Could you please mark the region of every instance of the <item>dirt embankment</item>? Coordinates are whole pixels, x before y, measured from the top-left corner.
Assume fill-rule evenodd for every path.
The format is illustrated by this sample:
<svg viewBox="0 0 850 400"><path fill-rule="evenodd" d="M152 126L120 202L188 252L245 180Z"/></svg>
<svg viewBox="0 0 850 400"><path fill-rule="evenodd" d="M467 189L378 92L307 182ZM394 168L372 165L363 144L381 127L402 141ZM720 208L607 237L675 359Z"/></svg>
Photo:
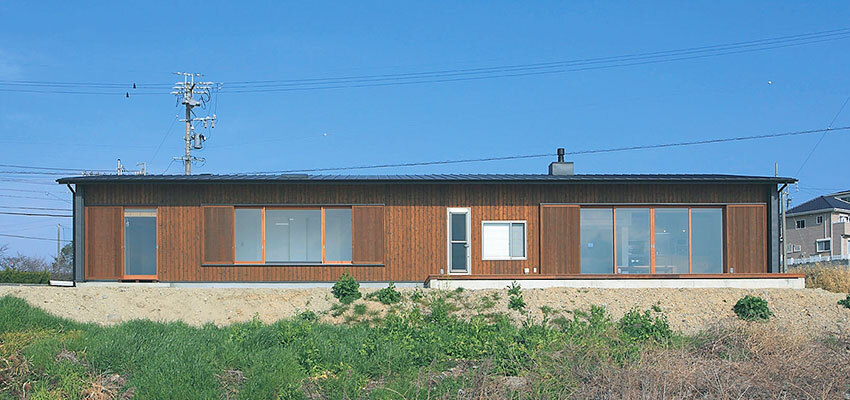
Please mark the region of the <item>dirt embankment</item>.
<svg viewBox="0 0 850 400"><path fill-rule="evenodd" d="M250 320L256 313L264 322L272 322L308 310L316 312L326 322L339 323L352 313L353 306L345 314L335 316L329 311L337 302L328 289L218 289L127 287L92 287L64 288L25 286L0 286L0 296L11 295L25 299L31 304L56 315L84 322L111 324L139 318L160 321L180 320L192 325L211 323L222 325ZM824 334L850 330L850 310L836 304L846 295L815 289L794 290L788 289L745 290L741 289L588 289L552 288L523 290L523 294L530 316L538 320L544 317L540 307L550 307L556 316L560 314L569 318L572 310L587 310L593 305L604 305L614 318L618 318L635 305L644 310L656 304L666 313L673 328L684 333L694 333L718 322L736 320L732 308L736 301L748 293L766 298L775 316L770 322L804 334ZM456 304L461 315L480 313L505 313L517 320L524 318L507 308L508 297L505 290L469 290L459 293L451 293L447 300ZM384 311L386 307L377 302L361 299L354 303L366 303L371 314ZM434 290L417 289L424 299L441 294ZM407 301L414 289L400 289Z"/></svg>

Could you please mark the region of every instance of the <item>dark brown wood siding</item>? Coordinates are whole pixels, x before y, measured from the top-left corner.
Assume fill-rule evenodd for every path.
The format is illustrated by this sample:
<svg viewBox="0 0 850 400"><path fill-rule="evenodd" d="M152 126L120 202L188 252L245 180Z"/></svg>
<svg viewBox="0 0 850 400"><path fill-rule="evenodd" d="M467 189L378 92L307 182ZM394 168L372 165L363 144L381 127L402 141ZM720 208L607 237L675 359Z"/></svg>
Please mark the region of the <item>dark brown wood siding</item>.
<svg viewBox="0 0 850 400"><path fill-rule="evenodd" d="M123 207L104 206L106 207L86 207L85 222L86 238L85 242L86 248L85 276L87 280L116 279L120 278L123 272Z"/></svg>
<svg viewBox="0 0 850 400"><path fill-rule="evenodd" d="M382 264L384 260L384 206L354 206L352 209L352 224L353 252L352 261L356 264Z"/></svg>
<svg viewBox="0 0 850 400"><path fill-rule="evenodd" d="M88 206L158 206L159 243L159 279L163 281L332 281L347 269L360 281L423 281L429 275L436 275L447 268L447 207L469 207L471 211L471 271L473 275L518 274L538 268L538 273L556 273L541 270L540 233L541 204L558 203L583 204L764 204L768 201L764 185L666 184L574 184L567 185L521 184L379 184L357 185L334 184L295 185L257 184L112 184L85 185L85 201ZM354 206L383 205L383 262L379 265L289 266L215 265L203 262L204 205L350 205ZM492 261L481 258L481 223L488 220L523 220L527 222L527 256L525 260ZM86 242L87 247L109 238L99 236ZM85 259L98 258L99 252L92 248ZM106 259L95 264L113 262Z"/></svg>
<svg viewBox="0 0 850 400"><path fill-rule="evenodd" d="M203 247L203 263L231 263L234 259L234 207L230 206L203 206L203 231L202 235Z"/></svg>
<svg viewBox="0 0 850 400"><path fill-rule="evenodd" d="M726 210L726 225L727 271L737 273L767 273L767 260L766 256L767 242L766 206L762 205L729 205Z"/></svg>
<svg viewBox="0 0 850 400"><path fill-rule="evenodd" d="M540 209L540 261L541 267L539 274L580 274L580 257L579 253L580 233L579 226L580 210L579 206L551 205L543 205Z"/></svg>

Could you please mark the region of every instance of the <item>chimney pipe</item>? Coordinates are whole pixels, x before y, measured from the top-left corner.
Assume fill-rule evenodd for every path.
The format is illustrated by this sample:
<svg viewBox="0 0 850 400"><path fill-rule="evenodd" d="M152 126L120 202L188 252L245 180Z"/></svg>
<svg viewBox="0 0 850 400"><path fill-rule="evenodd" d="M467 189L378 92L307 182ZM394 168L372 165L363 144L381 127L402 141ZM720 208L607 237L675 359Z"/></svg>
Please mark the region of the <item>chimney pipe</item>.
<svg viewBox="0 0 850 400"><path fill-rule="evenodd" d="M564 162L565 148L557 148L557 162L550 163L549 168L549 175L574 175L574 164L571 162Z"/></svg>

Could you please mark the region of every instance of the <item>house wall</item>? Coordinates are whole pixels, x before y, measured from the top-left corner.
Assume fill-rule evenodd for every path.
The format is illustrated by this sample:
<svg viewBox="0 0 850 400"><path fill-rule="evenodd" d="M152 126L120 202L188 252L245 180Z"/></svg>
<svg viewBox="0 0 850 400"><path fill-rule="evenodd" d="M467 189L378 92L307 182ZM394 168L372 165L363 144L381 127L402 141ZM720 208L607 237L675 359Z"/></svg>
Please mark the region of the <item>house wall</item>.
<svg viewBox="0 0 850 400"><path fill-rule="evenodd" d="M767 251L769 218L764 210L774 186L741 184L446 184L378 184L356 185L328 184L298 185L276 184L89 184L84 187L87 220L94 214L112 215L109 207L141 206L158 207L158 279L162 281L333 281L347 268L360 281L424 281L426 277L446 269L447 207L471 207L471 274L522 274L525 268L543 274L556 272L554 266L541 265L540 242L541 203L585 204L658 205L672 204L709 205L750 204L763 208L742 208L732 220L727 213L726 238L735 241L724 246L729 249L726 264L737 266L735 272L767 272L766 264L772 257ZM201 265L203 205L355 205L360 204L383 204L384 256L383 265L333 266L276 266ZM481 259L481 220L527 220L527 260L487 261ZM86 226L85 251L85 279L114 279L114 272L121 270L114 265L120 256L113 241L118 240L117 230L103 227L103 222L90 221Z"/></svg>
<svg viewBox="0 0 850 400"><path fill-rule="evenodd" d="M850 214L830 211L826 212L791 216L786 216L787 224L786 232L788 245L800 246L800 251L791 251L786 253L789 258L802 258L820 255L838 255L847 254L846 236L848 223L841 223L841 217L849 218ZM831 250L824 252L818 252L816 243L818 239L826 239L832 237ZM795 223L799 220L805 220L805 228L797 229ZM818 225L816 217L822 217L824 221Z"/></svg>

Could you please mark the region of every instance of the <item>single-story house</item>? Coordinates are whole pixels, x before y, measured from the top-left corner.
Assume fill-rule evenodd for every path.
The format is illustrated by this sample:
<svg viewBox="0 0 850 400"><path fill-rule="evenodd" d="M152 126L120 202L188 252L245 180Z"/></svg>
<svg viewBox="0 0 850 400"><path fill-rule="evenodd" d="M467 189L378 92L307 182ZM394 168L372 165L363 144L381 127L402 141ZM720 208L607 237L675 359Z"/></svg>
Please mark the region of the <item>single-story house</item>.
<svg viewBox="0 0 850 400"><path fill-rule="evenodd" d="M802 285L798 275L779 274L780 247L778 186L795 182L793 178L722 175L573 175L572 163L552 162L548 174L322 175L101 175L60 178L74 193L75 281L152 281L176 283L331 283L346 271L362 282L394 282L445 287L484 287L520 279L528 286L706 286L781 287Z"/></svg>

